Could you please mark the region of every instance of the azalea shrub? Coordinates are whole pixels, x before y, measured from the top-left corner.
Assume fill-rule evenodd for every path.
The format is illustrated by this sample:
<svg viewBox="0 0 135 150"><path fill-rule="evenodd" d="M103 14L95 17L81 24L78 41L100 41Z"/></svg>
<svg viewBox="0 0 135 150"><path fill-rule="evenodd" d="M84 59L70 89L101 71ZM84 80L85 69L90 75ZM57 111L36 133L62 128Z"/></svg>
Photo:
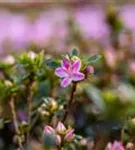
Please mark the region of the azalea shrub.
<svg viewBox="0 0 135 150"><path fill-rule="evenodd" d="M62 55L55 55L47 53L43 50L38 53L32 51L26 52L16 56L10 55L1 60L0 65L0 92L1 90L0 98L1 106L0 133L0 148L7 150L32 150L36 149L51 150L77 150L75 149L84 150L132 150L134 149L135 131L135 123L134 116L135 112L134 107L135 104L134 99L134 87L133 70L131 70L131 85L127 82L123 82L121 76L123 70L119 70L119 74L115 74L115 70L114 66L117 60L111 57L116 57L111 50L104 53L101 52L93 55L87 55L83 53L75 48L73 48L70 52ZM131 64L131 69L134 69L134 65Z"/></svg>

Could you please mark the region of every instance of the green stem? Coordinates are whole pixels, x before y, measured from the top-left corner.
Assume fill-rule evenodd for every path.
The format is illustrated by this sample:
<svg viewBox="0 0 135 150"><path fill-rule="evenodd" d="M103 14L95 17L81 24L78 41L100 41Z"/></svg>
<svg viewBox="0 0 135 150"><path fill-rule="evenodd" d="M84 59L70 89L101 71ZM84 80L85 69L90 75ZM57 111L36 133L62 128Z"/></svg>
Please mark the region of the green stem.
<svg viewBox="0 0 135 150"><path fill-rule="evenodd" d="M29 129L27 133L27 141L28 141L30 129L31 120L31 116L32 104L33 90L32 92L33 88L33 84L35 83L32 82L29 87L29 91L28 89L29 94L27 98L27 102L28 110L27 109L28 113L28 121Z"/></svg>
<svg viewBox="0 0 135 150"><path fill-rule="evenodd" d="M125 129L126 118L124 118L124 123L121 130L121 141L123 144L123 141Z"/></svg>
<svg viewBox="0 0 135 150"><path fill-rule="evenodd" d="M23 148L22 141L20 136L20 132L18 124L17 117L15 109L15 105L14 98L11 98L11 99L9 103L10 106L13 119L13 121L15 129L16 134L18 137L18 143L20 150L24 149Z"/></svg>
<svg viewBox="0 0 135 150"><path fill-rule="evenodd" d="M76 92L77 83L73 83L72 89L69 102L67 106L66 105L66 110L63 118L62 121L64 123L69 113L70 107L73 101L75 90Z"/></svg>

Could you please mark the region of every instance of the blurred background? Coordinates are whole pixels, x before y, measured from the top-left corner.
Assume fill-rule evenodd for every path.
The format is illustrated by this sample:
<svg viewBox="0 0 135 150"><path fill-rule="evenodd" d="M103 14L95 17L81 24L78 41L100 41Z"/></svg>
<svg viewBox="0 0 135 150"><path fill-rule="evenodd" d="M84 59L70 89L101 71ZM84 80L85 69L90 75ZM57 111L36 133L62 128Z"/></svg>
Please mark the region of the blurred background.
<svg viewBox="0 0 135 150"><path fill-rule="evenodd" d="M10 52L19 52L25 49L39 49L43 48L50 51L56 52L67 51L70 47L75 46L79 47L83 51L90 51L91 48L94 52L99 46L106 48L112 46L111 43L122 46L128 43L128 37L132 34L132 39L131 46L135 45L134 44L134 40L135 24L134 20L135 6L133 1L126 3L126 1L122 0L119 2L102 0L102 2L89 0L83 1L66 1L44 2L31 2L33 1L23 2L19 1L19 2L0 3L0 54L4 55ZM117 31L119 33L113 33Z"/></svg>

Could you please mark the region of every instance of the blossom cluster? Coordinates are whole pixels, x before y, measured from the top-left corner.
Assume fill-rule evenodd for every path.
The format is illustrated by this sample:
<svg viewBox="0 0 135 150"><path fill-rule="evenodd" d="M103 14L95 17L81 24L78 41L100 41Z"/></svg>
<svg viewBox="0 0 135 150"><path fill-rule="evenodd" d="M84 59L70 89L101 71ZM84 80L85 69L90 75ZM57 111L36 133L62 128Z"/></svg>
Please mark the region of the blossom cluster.
<svg viewBox="0 0 135 150"><path fill-rule="evenodd" d="M57 126L55 127L57 128L50 127L52 126L45 126L44 131L45 136L51 135L51 136L55 137L55 138L56 142L55 140L57 146L59 146L64 143L66 142L71 143L74 139L75 135L74 133L74 129L70 128L67 129L62 122L58 122Z"/></svg>

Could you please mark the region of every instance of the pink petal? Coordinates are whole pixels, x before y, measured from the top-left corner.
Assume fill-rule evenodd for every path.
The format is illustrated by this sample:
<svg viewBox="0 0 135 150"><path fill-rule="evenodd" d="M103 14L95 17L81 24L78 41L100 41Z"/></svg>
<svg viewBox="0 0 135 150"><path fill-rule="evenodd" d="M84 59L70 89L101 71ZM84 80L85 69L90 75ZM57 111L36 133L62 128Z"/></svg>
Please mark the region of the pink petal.
<svg viewBox="0 0 135 150"><path fill-rule="evenodd" d="M85 76L84 75L83 73L77 72L78 73L73 73L72 76L72 80L74 81L78 81L83 80Z"/></svg>
<svg viewBox="0 0 135 150"><path fill-rule="evenodd" d="M65 69L61 67L60 67L56 69L55 72L56 75L62 78L65 77L69 76L68 75L66 69Z"/></svg>
<svg viewBox="0 0 135 150"><path fill-rule="evenodd" d="M78 60L74 62L72 66L73 72L78 72L80 70L81 66L81 62L82 61Z"/></svg>
<svg viewBox="0 0 135 150"><path fill-rule="evenodd" d="M44 131L45 134L55 134L55 130L50 126L45 126Z"/></svg>
<svg viewBox="0 0 135 150"><path fill-rule="evenodd" d="M69 129L66 134L64 138L64 140L69 141L67 142L71 142L74 138L75 134L74 136L74 129Z"/></svg>
<svg viewBox="0 0 135 150"><path fill-rule="evenodd" d="M67 69L68 69L70 65L70 61L68 59L64 59L62 62L61 66L62 64L62 68L63 67Z"/></svg>
<svg viewBox="0 0 135 150"><path fill-rule="evenodd" d="M124 150L124 148L121 142L119 142L115 141L112 147L112 150Z"/></svg>
<svg viewBox="0 0 135 150"><path fill-rule="evenodd" d="M67 87L70 83L71 85L72 79L68 77L66 78L64 78L61 82L61 86L63 87Z"/></svg>
<svg viewBox="0 0 135 150"><path fill-rule="evenodd" d="M56 130L58 133L62 133L65 132L66 128L63 123L59 121L57 125Z"/></svg>

